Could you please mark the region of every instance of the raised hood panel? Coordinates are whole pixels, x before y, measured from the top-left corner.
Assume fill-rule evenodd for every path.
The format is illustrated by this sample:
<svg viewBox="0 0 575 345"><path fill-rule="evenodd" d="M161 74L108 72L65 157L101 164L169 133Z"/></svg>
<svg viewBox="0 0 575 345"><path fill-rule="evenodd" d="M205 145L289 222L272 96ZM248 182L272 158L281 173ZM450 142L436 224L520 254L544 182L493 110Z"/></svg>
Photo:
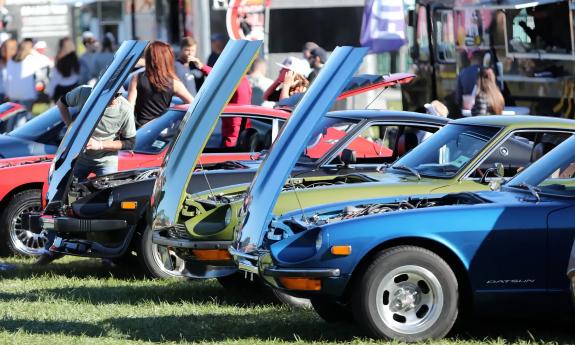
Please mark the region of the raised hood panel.
<svg viewBox="0 0 575 345"><path fill-rule="evenodd" d="M238 41L229 41L180 124L179 132L166 155L160 174L157 178L151 203L154 210L152 225L154 229L159 229L177 224L180 207L186 194L186 189L200 155L217 122L220 114L233 94L243 76L256 56L262 41Z"/></svg>
<svg viewBox="0 0 575 345"><path fill-rule="evenodd" d="M136 41L130 40L123 43L115 54L112 62L106 71L94 87L88 99L65 135L57 151L50 170L48 191L46 196L48 209L56 207L63 202L72 178L72 172L78 155L84 150L85 146L108 104L127 77L148 45L148 41Z"/></svg>
<svg viewBox="0 0 575 345"><path fill-rule="evenodd" d="M259 168L255 178L251 185L240 214L238 242L234 244L237 250L248 253L257 248L272 216L272 211L281 190L288 176L304 148L305 144L310 141L313 129L333 104L360 64L367 50L364 48L338 47L332 54L324 67L309 89L305 94L284 126L281 135L276 140L267 156Z"/></svg>

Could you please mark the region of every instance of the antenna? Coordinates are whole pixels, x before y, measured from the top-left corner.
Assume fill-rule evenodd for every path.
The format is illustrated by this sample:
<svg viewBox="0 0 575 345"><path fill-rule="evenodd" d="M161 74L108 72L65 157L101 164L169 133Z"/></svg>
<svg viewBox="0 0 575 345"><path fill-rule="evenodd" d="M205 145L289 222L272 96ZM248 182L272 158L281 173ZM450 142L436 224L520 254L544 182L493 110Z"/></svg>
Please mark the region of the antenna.
<svg viewBox="0 0 575 345"><path fill-rule="evenodd" d="M385 90L387 90L388 87L385 87L381 89L381 90L373 100L367 105L366 106L364 109L369 109L369 108L379 97Z"/></svg>

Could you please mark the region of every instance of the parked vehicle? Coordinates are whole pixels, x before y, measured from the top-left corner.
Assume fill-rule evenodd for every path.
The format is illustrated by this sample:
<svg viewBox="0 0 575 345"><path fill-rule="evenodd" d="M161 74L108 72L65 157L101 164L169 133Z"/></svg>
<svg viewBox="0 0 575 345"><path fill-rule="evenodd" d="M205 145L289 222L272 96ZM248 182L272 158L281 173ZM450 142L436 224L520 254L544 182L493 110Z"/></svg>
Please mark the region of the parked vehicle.
<svg viewBox="0 0 575 345"><path fill-rule="evenodd" d="M563 313L573 313L565 271L575 232L573 225L573 212L575 208L575 137L571 137L502 186L500 192L410 195L349 201L306 209L286 215L270 225L262 207L255 209L249 204L243 209L244 221L233 251L273 287L291 295L310 298L317 313L327 321L352 318L374 337L408 342L441 338L449 332L462 308L468 307L475 312L500 315L504 313L527 315L548 312L557 317ZM256 178L248 198L259 200L258 183L270 177L263 174ZM281 189L281 183L276 182L276 190ZM276 167L274 175L281 174Z"/></svg>
<svg viewBox="0 0 575 345"><path fill-rule="evenodd" d="M569 120L534 116L483 116L452 121L425 141L394 163L378 171L357 174L348 170L336 175L312 176L301 175L297 167L291 174L292 179L282 181L282 191L273 207L273 214L278 215L303 208L334 202L399 195L486 190L501 177L508 179L541 157L553 147L575 132L575 123ZM178 256L187 260L187 269L197 276L226 276L236 271L237 266L225 249L233 240L233 229L239 222L237 217L238 211L245 202L247 185L234 185L198 195L188 193L181 195L183 213L178 218L177 226L158 230L153 236L154 243L170 246ZM285 152L289 151L302 152L306 138L302 137L291 137L295 149L276 145L275 149ZM407 142L418 137L408 131L399 137L397 143ZM402 117L415 127L415 118L405 113L395 112L396 120ZM252 240L258 239L258 228L252 227L254 232L247 236ZM300 125L307 129L315 126L307 120ZM363 127L360 132L366 132Z"/></svg>
<svg viewBox="0 0 575 345"><path fill-rule="evenodd" d="M73 237L77 240L67 242L65 246L61 238L57 238L52 249L63 251L68 254L85 254L89 251L95 256L118 257L126 253L136 228L131 226L129 235L120 231L130 224L138 224L152 192L141 194L141 186L150 184L146 179L156 176L157 170L137 170L97 177L82 183L73 182L70 175L74 165L71 157L82 150L90 134L89 130L97 124L102 112L108 103L108 89L120 86L131 66L146 46L143 42L128 41L116 54L115 60L92 92L86 104L93 108L87 113L81 112L75 122L82 121L80 126L72 126L64 140L52 165L53 169L47 195L47 205L42 216L36 215L29 217L29 227L36 230L58 230L59 234ZM251 155L239 145L251 145L255 139L268 138L270 142L279 130L280 121L284 121L289 113L272 109L268 110L249 106L229 106L227 116L246 118L238 142L238 147L222 152L220 131L216 131L211 135L221 111L258 49L261 42L243 42L231 42L226 54L220 57L222 62L210 74L196 100L190 107L179 128L183 130L189 127L197 128L203 120L214 122L200 134L184 145L207 145L204 161L208 162L223 159L248 159ZM144 146L158 150L167 146L168 141L152 139L142 140ZM175 130L176 126L171 126L170 137L185 135ZM103 238L114 244L109 247L98 244ZM219 102L217 106L208 109L203 106L212 102ZM184 155L180 165L195 157ZM222 163L222 167L237 167L232 163ZM195 126L186 126L187 118ZM213 138L218 142L210 146ZM102 83L108 87L102 89Z"/></svg>
<svg viewBox="0 0 575 345"><path fill-rule="evenodd" d="M19 104L11 102L7 102L0 104L0 133L7 133L22 125L32 118L32 116L25 107Z"/></svg>
<svg viewBox="0 0 575 345"><path fill-rule="evenodd" d="M568 100L573 91L574 52L573 41L575 29L570 24L573 13L573 0L541 1L517 0L416 0L414 9L408 12L410 31L410 56L414 72L419 78L402 88L404 110L423 111L424 104L436 98L448 106L451 116L457 117L462 115L455 93L459 73L471 64L470 60L475 51L484 55L490 54L481 63L493 68L509 111L520 113L528 109L531 114L555 114L570 118L574 118L575 108Z"/></svg>

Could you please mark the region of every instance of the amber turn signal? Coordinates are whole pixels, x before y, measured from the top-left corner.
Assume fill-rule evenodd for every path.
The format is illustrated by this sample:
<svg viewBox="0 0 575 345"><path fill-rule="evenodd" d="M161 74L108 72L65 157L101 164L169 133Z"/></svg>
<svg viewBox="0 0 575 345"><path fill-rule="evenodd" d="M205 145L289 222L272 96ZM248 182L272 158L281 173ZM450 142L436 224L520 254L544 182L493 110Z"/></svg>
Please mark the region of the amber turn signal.
<svg viewBox="0 0 575 345"><path fill-rule="evenodd" d="M210 261L231 260L231 255L227 250L223 249L197 249L192 251L193 255L200 261Z"/></svg>
<svg viewBox="0 0 575 345"><path fill-rule="evenodd" d="M321 280L317 278L304 278L284 277L280 277L279 280L282 285L286 288L292 290L316 291L321 291Z"/></svg>
<svg viewBox="0 0 575 345"><path fill-rule="evenodd" d="M128 210L135 210L137 207L137 202L135 201L125 201L121 202L121 209Z"/></svg>
<svg viewBox="0 0 575 345"><path fill-rule="evenodd" d="M346 256L351 254L352 248L351 246L347 245L341 245L337 246L332 246L331 248L331 252L333 255Z"/></svg>

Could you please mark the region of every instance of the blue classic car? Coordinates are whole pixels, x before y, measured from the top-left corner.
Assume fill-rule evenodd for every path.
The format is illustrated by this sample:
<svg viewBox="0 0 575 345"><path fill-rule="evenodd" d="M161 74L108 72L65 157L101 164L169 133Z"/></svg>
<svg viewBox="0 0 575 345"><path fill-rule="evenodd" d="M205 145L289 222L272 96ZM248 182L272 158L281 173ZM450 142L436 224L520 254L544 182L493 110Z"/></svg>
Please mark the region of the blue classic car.
<svg viewBox="0 0 575 345"><path fill-rule="evenodd" d="M428 338L441 338L451 329L461 308L468 306L481 313L562 311L572 313L569 301L569 282L565 274L575 233L575 137L572 137L504 185L501 192L487 192L409 196L325 205L288 214L272 223L261 235L262 240L257 250L238 256L247 266L246 257L256 263L259 273L268 284L288 294L309 298L318 314L329 321L351 316L373 336L404 341L416 341ZM241 235L235 249L247 239ZM572 258L571 280L575 265Z"/></svg>
<svg viewBox="0 0 575 345"><path fill-rule="evenodd" d="M467 308L483 313L563 311L573 313L569 298L569 285L565 273L575 233L575 138L571 138L528 167L521 168L522 172L501 187L502 192L487 192L406 196L350 201L298 210L277 219L272 218L272 209L299 151L289 147L296 137L306 141L305 131L298 124L296 118L314 116L324 107L328 107L336 94L328 82L320 97L304 98L284 128L284 134L274 143L282 150L272 150L260 168L241 209L234 243L229 249L242 271L258 274L273 288L296 297L309 298L318 314L329 322L352 318L374 337L406 341L417 341L430 338L441 338L449 332L461 311ZM333 52L339 59L345 52L341 50ZM340 71L338 77L345 78Z"/></svg>

